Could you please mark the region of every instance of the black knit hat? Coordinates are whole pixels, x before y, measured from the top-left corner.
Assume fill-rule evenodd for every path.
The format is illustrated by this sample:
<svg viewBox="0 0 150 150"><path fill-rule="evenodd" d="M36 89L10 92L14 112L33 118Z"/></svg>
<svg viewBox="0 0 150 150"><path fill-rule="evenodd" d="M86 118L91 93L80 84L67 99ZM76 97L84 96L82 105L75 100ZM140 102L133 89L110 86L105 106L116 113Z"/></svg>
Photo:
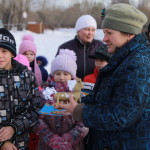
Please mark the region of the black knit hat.
<svg viewBox="0 0 150 150"><path fill-rule="evenodd" d="M89 55L89 58L96 59L104 60L109 61L109 60L111 56L108 52L108 49L106 44L102 44L102 45L98 47L95 51L95 54L91 55Z"/></svg>
<svg viewBox="0 0 150 150"><path fill-rule="evenodd" d="M16 44L14 36L6 29L4 28L0 28L0 47L4 48L10 51L14 56L15 58L16 54Z"/></svg>

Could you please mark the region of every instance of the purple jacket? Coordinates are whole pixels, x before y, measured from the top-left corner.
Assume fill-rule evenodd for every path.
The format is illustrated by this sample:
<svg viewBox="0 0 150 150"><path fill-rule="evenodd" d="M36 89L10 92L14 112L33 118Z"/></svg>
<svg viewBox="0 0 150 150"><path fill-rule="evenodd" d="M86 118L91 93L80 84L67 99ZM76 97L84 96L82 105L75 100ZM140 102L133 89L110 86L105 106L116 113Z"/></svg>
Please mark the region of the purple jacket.
<svg viewBox="0 0 150 150"><path fill-rule="evenodd" d="M91 43L86 45L82 43L78 39L76 35L74 39L67 42L63 44L59 47L56 55L58 55L59 51L59 49L68 49L72 50L76 53L77 57L77 74L76 74L79 79L80 77L83 81L84 76L89 75L87 74L92 74L94 70L95 66L95 60L88 57L89 55L94 54L96 48L100 46L102 43L101 41L97 40L94 39Z"/></svg>

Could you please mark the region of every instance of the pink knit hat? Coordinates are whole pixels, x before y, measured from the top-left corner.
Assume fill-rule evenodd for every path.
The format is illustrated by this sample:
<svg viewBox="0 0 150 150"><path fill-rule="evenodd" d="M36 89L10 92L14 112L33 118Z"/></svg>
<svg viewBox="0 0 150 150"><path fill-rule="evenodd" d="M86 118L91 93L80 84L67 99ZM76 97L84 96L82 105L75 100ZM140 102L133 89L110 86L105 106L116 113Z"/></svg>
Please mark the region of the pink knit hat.
<svg viewBox="0 0 150 150"><path fill-rule="evenodd" d="M75 52L71 50L67 49L60 49L59 54L60 55L57 55L54 59L51 64L51 74L53 77L54 73L55 72L59 70L62 71L65 71L71 74L73 79L74 78L76 77L77 66L76 62L77 58Z"/></svg>
<svg viewBox="0 0 150 150"><path fill-rule="evenodd" d="M19 54L14 58L13 59L24 65L28 67L28 70L32 70L31 69L29 61L26 56L22 55L23 54Z"/></svg>
<svg viewBox="0 0 150 150"><path fill-rule="evenodd" d="M31 51L35 53L36 56L37 50L36 45L35 45L33 36L31 34L27 34L22 37L22 41L19 48L19 54L24 54L25 52L30 50Z"/></svg>
<svg viewBox="0 0 150 150"><path fill-rule="evenodd" d="M34 52L35 56L34 63L34 73L37 80L38 85L41 85L42 83L42 75L39 67L36 61L36 57L37 51L36 45L35 45L33 36L31 34L27 34L22 37L22 41L19 48L19 54L24 54L25 52L30 51Z"/></svg>

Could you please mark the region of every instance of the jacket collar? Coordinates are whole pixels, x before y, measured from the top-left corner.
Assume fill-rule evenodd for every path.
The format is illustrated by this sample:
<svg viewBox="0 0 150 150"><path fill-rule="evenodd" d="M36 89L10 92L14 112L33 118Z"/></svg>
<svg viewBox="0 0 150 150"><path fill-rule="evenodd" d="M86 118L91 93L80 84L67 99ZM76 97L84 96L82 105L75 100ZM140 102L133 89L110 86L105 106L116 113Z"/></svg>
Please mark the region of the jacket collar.
<svg viewBox="0 0 150 150"><path fill-rule="evenodd" d="M24 72L22 71L27 70L27 67L17 62L16 60L12 59L12 64L13 68L9 70L0 69L0 74L6 74L16 72Z"/></svg>

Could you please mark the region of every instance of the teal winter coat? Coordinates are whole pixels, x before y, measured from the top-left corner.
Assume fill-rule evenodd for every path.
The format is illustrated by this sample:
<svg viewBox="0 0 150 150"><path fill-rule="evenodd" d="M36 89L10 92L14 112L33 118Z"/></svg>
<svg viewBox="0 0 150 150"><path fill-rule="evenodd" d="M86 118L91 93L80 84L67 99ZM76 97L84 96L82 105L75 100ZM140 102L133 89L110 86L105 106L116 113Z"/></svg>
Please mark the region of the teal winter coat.
<svg viewBox="0 0 150 150"><path fill-rule="evenodd" d="M82 102L86 104L83 108L82 118L83 118L84 125L90 128L90 131L88 139L89 146L88 146L90 150L104 150L105 148L108 150L150 150L150 44L147 39L146 35L143 33L136 36L129 42L122 47L117 50L110 60L109 64L102 69L98 77L98 79L95 85L93 93L83 98L82 97Z"/></svg>

